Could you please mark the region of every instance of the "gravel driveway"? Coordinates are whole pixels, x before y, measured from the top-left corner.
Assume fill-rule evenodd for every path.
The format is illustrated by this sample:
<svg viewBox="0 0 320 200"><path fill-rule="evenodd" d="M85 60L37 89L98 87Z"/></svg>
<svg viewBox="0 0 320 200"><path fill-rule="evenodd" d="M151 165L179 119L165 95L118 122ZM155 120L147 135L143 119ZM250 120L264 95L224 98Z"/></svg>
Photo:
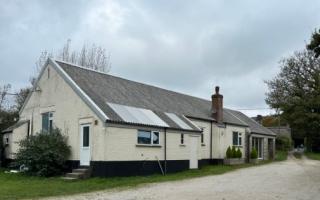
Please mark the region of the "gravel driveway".
<svg viewBox="0 0 320 200"><path fill-rule="evenodd" d="M180 181L152 184L147 185L133 189L123 190L109 190L71 196L58 198L48 198L51 200L65 199L70 200L135 200L175 200L179 199L188 200L205 200L209 199L228 200L247 200L245 199L260 200L284 199L291 200L316 200L320 199L320 161L309 160L304 158L300 160L290 157L287 161L274 163L256 167L241 169L221 175L211 176Z"/></svg>

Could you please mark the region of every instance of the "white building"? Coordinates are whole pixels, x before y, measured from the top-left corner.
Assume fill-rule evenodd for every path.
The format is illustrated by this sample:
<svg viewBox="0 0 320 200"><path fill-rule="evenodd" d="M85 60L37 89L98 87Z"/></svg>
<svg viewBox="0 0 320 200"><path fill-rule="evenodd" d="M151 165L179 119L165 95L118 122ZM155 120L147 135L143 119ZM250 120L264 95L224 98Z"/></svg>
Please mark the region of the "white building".
<svg viewBox="0 0 320 200"><path fill-rule="evenodd" d="M91 166L93 176L118 176L141 175L161 172L161 168L166 172L174 172L209 164L220 163L224 159L226 151L229 146L235 146L241 149L244 158L248 158L249 152L252 146L256 147L260 159L274 158L274 151L275 135L271 132L240 112L223 108L223 96L219 94L219 88L217 87L211 101L128 80L59 61L49 59L47 63L43 68L37 80L36 85L26 101L20 112L20 121L14 126L9 128L3 132L6 145L5 152L7 159L14 159L19 146L17 142L29 135L36 134L43 130L49 131L54 127L60 128L67 137L72 152L68 164L70 168L76 168L80 166Z"/></svg>

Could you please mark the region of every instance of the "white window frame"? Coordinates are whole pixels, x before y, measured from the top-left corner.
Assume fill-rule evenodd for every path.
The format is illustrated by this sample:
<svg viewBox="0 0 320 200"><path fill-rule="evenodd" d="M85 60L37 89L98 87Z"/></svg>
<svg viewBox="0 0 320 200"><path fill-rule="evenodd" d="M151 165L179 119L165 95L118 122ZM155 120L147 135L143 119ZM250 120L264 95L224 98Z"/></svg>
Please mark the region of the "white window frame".
<svg viewBox="0 0 320 200"><path fill-rule="evenodd" d="M243 147L241 146L243 146L242 133L237 131L233 131L232 134L232 142L233 146ZM234 140L233 136L234 138L234 133L237 133L237 144L234 144ZM241 145L240 143L241 140Z"/></svg>
<svg viewBox="0 0 320 200"><path fill-rule="evenodd" d="M160 133L159 131L155 131L145 130L139 129L137 132L137 144L140 145L144 145L155 146L159 146L160 144ZM149 144L141 143L139 143L139 133L140 131L147 132L149 132L151 135L151 140ZM157 133L158 135L158 143L153 143L154 133Z"/></svg>
<svg viewBox="0 0 320 200"><path fill-rule="evenodd" d="M48 123L47 132L50 133L51 133L51 130L53 130L53 112L45 112L41 114L42 118L44 114L48 114L48 120L47 125ZM51 128L50 126L51 123Z"/></svg>

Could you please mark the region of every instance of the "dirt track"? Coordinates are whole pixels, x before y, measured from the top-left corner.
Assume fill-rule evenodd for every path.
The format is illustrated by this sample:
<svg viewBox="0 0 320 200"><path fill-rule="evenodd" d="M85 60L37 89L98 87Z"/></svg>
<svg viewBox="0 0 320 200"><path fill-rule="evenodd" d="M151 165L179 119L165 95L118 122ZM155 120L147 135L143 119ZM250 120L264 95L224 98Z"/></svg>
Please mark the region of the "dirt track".
<svg viewBox="0 0 320 200"><path fill-rule="evenodd" d="M291 157L287 161L274 163L261 166L243 169L231 172L226 174L215 176L211 176L181 181L151 184L133 189L123 190L110 190L57 198L50 198L50 200L66 199L89 200L146 200L150 199L155 200L175 200L179 199L188 200L205 200L209 199L228 200L244 200L248 199L257 200L271 200L275 199L298 200L316 200L320 199L320 161L315 161L306 159L298 160Z"/></svg>

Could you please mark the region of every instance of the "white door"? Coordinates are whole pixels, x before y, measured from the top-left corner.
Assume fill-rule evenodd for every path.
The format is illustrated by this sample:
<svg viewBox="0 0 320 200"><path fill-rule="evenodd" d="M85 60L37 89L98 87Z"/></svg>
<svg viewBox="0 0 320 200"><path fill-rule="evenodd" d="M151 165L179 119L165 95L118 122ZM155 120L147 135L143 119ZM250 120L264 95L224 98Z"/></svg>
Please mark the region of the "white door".
<svg viewBox="0 0 320 200"><path fill-rule="evenodd" d="M90 138L91 126L88 124L84 125L81 125L80 130L80 165L85 166L89 166L90 164Z"/></svg>
<svg viewBox="0 0 320 200"><path fill-rule="evenodd" d="M190 169L197 169L198 167L198 142L199 138L198 136L194 136L190 135L189 139L190 143L190 162L189 160L190 164Z"/></svg>

